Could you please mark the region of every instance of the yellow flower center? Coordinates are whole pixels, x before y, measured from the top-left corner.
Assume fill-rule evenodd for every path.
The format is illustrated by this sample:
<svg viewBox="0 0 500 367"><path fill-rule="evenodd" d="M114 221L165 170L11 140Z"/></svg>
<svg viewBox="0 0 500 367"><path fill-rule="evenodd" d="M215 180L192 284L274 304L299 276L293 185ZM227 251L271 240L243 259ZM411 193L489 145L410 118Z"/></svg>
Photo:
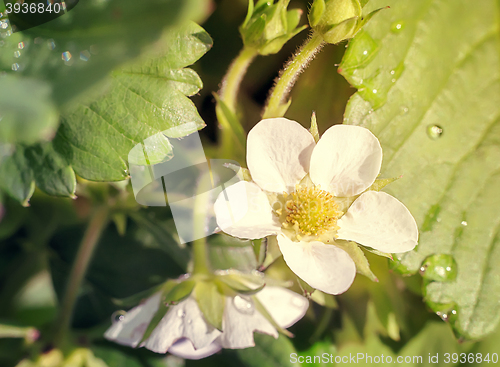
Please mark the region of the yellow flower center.
<svg viewBox="0 0 500 367"><path fill-rule="evenodd" d="M337 220L342 213L339 209L334 197L328 192L313 186L306 187L296 186L295 190L292 194L284 193L285 212L283 213L284 221L282 224L284 228L295 229L297 239L300 241L303 236L320 236L330 231L338 229Z"/></svg>

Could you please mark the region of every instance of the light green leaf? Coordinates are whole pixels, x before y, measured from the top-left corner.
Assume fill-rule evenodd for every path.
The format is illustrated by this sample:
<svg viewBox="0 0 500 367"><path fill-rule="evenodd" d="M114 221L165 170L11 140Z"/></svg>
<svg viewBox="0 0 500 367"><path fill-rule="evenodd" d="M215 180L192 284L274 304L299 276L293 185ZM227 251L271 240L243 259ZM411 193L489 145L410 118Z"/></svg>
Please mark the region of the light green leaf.
<svg viewBox="0 0 500 367"><path fill-rule="evenodd" d="M425 286L426 301L436 310L440 304L457 304L458 312L456 322L452 323L457 333L468 339L480 338L494 330L500 319L500 268L496 265L500 260L500 174L500 82L500 50L498 4L492 0L477 2L452 2L441 0L416 2L409 0L371 0L367 7L369 11L389 4L390 9L379 14L351 41L339 70L358 91L350 100L345 115L345 123L367 127L378 137L384 150L383 174L387 177L404 176L386 190L407 205L417 221L420 231L419 246L413 251L398 256L400 264L414 274L427 257L436 254L450 254L457 263L457 278L446 282L432 281Z"/></svg>
<svg viewBox="0 0 500 367"><path fill-rule="evenodd" d="M181 68L202 56L211 46L211 39L202 28L193 23L189 23L181 28L167 33L160 43L164 45L161 55L141 60L133 65L113 72L104 93L95 99L80 103L63 117L62 124L54 143L58 149L71 157L72 166L79 175L89 180L108 181L122 180L128 177L128 161L130 151L137 145L143 143L145 139L154 139L154 149L148 149L148 163L140 159L133 163L141 165L161 163L171 156L171 146L164 132L168 129L171 136L180 137L196 131L205 126L194 105L187 97L198 92L202 85L201 81L193 70Z"/></svg>
<svg viewBox="0 0 500 367"><path fill-rule="evenodd" d="M48 140L52 138L57 128L59 115L57 110L51 99L51 88L49 84L35 79L14 77L13 75L6 75L1 78L0 99L0 143L20 143L31 144L41 140Z"/></svg>

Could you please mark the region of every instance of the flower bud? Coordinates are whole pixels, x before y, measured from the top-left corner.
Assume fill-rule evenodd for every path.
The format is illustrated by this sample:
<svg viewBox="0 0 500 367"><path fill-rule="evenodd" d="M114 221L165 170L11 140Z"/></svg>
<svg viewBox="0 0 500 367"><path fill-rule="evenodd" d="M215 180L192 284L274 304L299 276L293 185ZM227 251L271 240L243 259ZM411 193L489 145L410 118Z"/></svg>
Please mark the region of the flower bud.
<svg viewBox="0 0 500 367"><path fill-rule="evenodd" d="M249 0L249 6L247 16L244 22L239 28L245 46L257 49L259 54L264 55L278 53L286 42L298 33L308 26L297 27L303 12L299 9L286 10L290 0L278 0L275 4L274 1L259 0L256 5L253 0Z"/></svg>
<svg viewBox="0 0 500 367"><path fill-rule="evenodd" d="M359 0L314 0L308 16L311 27L322 36L325 42L335 44L353 37L366 22L377 12L382 9L377 9L366 16L362 18L362 8Z"/></svg>

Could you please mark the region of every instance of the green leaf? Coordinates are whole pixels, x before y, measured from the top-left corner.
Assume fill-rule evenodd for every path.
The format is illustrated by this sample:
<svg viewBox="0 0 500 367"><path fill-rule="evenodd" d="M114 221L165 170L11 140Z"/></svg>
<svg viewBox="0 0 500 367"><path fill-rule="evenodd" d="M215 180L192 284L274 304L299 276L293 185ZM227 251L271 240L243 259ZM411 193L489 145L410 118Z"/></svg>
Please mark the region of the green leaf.
<svg viewBox="0 0 500 367"><path fill-rule="evenodd" d="M358 273L363 275L367 277L372 281L377 282L378 280L374 273L371 271L369 263L362 250L355 242L350 241L336 240L335 245L340 248L347 252L356 265L356 269Z"/></svg>
<svg viewBox="0 0 500 367"><path fill-rule="evenodd" d="M300 364L291 362L291 356L293 353L297 353L293 345L288 338L280 334L277 340L271 336L258 333L254 333L255 347L244 349L238 349L237 352L238 356L246 367L281 367L300 366Z"/></svg>
<svg viewBox="0 0 500 367"><path fill-rule="evenodd" d="M208 322L217 329L222 331L222 323L224 307L225 307L224 303L225 299L224 295L220 293L215 283L211 281L199 281L196 285L194 292L198 305L206 320Z"/></svg>
<svg viewBox="0 0 500 367"><path fill-rule="evenodd" d="M359 91L350 99L345 116L345 123L367 127L378 137L384 150L383 174L388 177L405 176L386 190L405 203L415 217L421 232L418 248L408 253L398 255L400 265L415 273L427 257L436 254L452 255L457 265L457 277L444 282L435 281L425 284L426 301L437 310L439 304L457 304L457 321L452 323L457 334L469 339L480 338L493 331L500 321L500 269L496 264L500 261L499 196L500 178L500 92L500 46L497 2L492 0L470 3L449 2L444 0L416 2L409 0L372 0L367 7L372 10L390 4L390 10L379 13L350 43L339 70Z"/></svg>
<svg viewBox="0 0 500 367"><path fill-rule="evenodd" d="M33 194L35 188L34 175L29 163L24 154L24 149L17 147L14 153L10 156L4 159L0 164L0 189L2 190L25 206L29 206L28 202Z"/></svg>
<svg viewBox="0 0 500 367"><path fill-rule="evenodd" d="M76 183L76 178L73 169L70 167L65 158L55 151L50 143L36 145L27 148L25 154L32 169L37 187L49 195L60 196L66 196L75 197Z"/></svg>
<svg viewBox="0 0 500 367"><path fill-rule="evenodd" d="M90 100L80 102L76 107L63 116L62 123L54 142L56 149L71 157L72 166L79 175L87 179L101 181L113 181L122 180L128 177L128 161L132 158L134 164L141 165L160 163L171 157L171 146L166 135L174 137L182 137L198 130L205 126L192 101L188 97L198 92L203 84L194 70L182 68L194 62L211 48L211 39L203 29L194 23L189 23L183 27L167 33L158 44L163 45L154 57L146 57L132 65L113 72L104 89L104 93ZM148 138L147 158L130 156L132 148L143 143Z"/></svg>
<svg viewBox="0 0 500 367"><path fill-rule="evenodd" d="M111 0L106 2L92 1L83 1L72 11L56 19L31 29L2 38L5 43L0 56L0 70L12 72L13 64L18 64L16 73L24 77L38 78L47 81L52 87L53 100L60 105L72 100L86 89L102 79L114 68L138 56L146 45L158 40L164 28L173 26L199 12L205 2L204 0L153 0L143 4L133 0ZM24 98L24 103L27 108L33 100ZM67 61L62 58L62 52L69 52L66 57ZM17 51L21 54L17 59L13 54ZM17 45L24 41L22 48ZM37 96L30 92L28 96Z"/></svg>
<svg viewBox="0 0 500 367"><path fill-rule="evenodd" d="M5 143L20 143L31 144L41 140L50 140L54 135L59 122L58 120L59 114L51 99L51 88L48 83L34 79L16 77L12 75L6 75L1 78L2 87L0 91L0 142Z"/></svg>

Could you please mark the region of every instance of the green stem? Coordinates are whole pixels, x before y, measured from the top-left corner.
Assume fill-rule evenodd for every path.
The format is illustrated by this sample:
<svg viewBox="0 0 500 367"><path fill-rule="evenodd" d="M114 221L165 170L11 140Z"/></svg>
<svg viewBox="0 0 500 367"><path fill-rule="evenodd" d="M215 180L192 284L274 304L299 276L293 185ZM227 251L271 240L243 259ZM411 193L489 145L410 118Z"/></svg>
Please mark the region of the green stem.
<svg viewBox="0 0 500 367"><path fill-rule="evenodd" d="M194 202L193 231L194 237L199 239L194 240L192 245L193 261L193 274L211 274L208 258L209 257L205 234L205 223L208 215L209 203L208 201L209 197L207 188L211 188L211 177L209 173L202 176L198 184L198 187Z"/></svg>
<svg viewBox="0 0 500 367"><path fill-rule="evenodd" d="M108 207L101 207L95 213L91 219L83 238L73 265L71 271L61 305L61 309L57 320L54 338L55 345L59 345L64 342L65 336L70 326L74 307L81 284L89 265L91 259L102 232L108 221Z"/></svg>
<svg viewBox="0 0 500 367"><path fill-rule="evenodd" d="M239 151L239 153L244 153L245 139L245 133L237 118L237 98L240 85L243 78L249 66L258 53L256 49L244 47L240 53L232 63L227 72L223 80L221 89L219 93L219 102L216 109L218 120L222 128L221 141L222 139L221 150L222 156L226 156L231 157L231 153L234 145Z"/></svg>
<svg viewBox="0 0 500 367"><path fill-rule="evenodd" d="M285 67L275 85L269 97L268 102L263 114L263 118L269 118L280 117L285 114L287 107L285 100L289 94L299 75L307 66L316 54L322 47L324 43L322 36L314 32L311 37L306 42L298 52Z"/></svg>

